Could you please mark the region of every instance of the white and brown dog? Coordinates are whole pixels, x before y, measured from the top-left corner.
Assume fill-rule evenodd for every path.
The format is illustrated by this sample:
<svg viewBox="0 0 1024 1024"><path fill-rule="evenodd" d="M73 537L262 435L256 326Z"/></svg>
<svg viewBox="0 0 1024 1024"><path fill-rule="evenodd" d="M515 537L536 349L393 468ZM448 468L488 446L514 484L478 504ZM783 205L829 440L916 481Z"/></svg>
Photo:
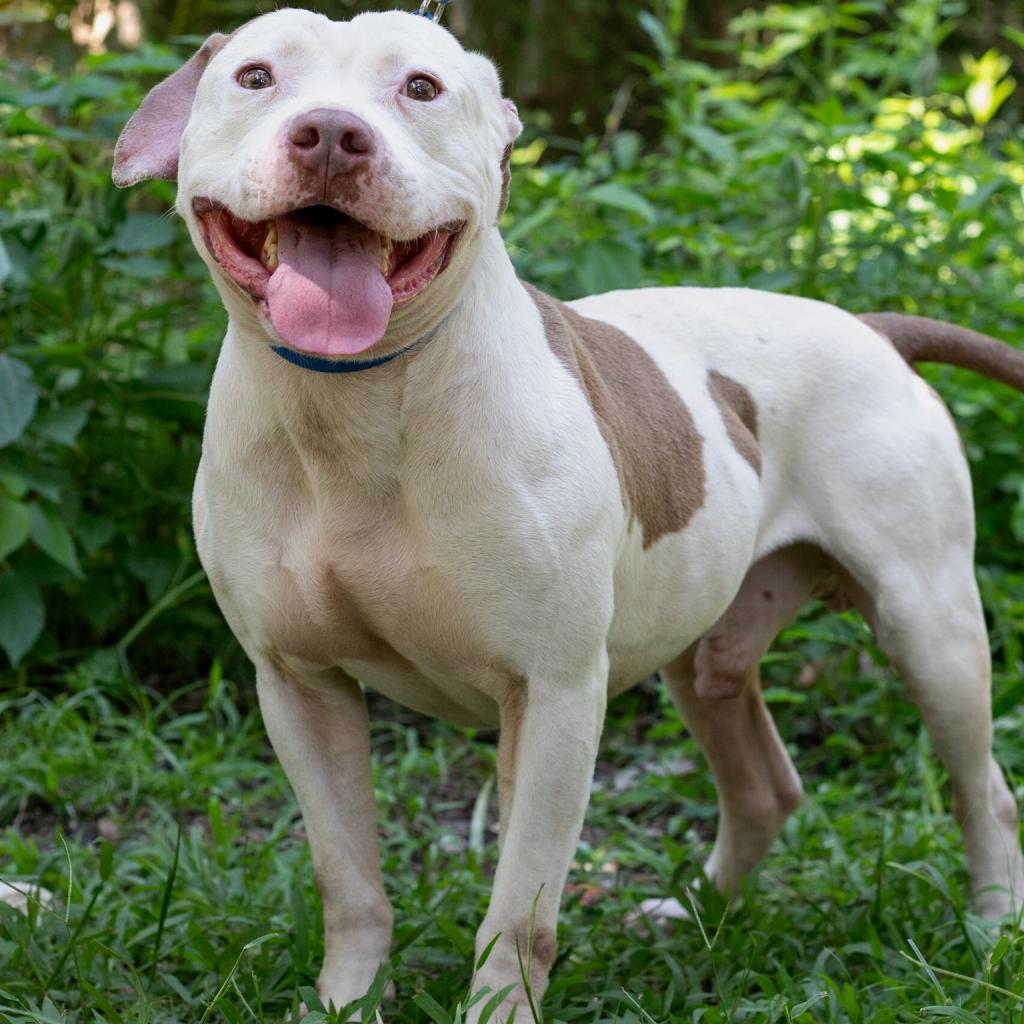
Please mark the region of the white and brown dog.
<svg viewBox="0 0 1024 1024"><path fill-rule="evenodd" d="M714 771L722 814L707 874L726 889L760 860L801 798L801 783L767 713L758 682L758 659L811 594L837 594L856 603L908 683L951 778L979 912L993 917L1021 907L1024 885L1015 802L991 756L989 647L972 564L974 529L969 472L947 409L907 362L939 358L1024 388L1024 354L973 332L894 314L860 319L818 302L744 290L672 288L617 292L563 304L518 281L496 226L506 198L509 150L521 126L492 65L432 22L395 11L338 22L301 10L280 10L207 42L183 68L153 90L124 130L114 159L116 184L177 177L178 205L231 317L213 382L193 509L198 547L222 610L254 664L267 731L301 802L323 905L326 945L318 992L339 1006L363 995L388 952L393 918L379 870L367 721L360 683L424 713L479 727L499 726L500 860L476 952L501 935L475 981L476 990L512 987L501 1016L525 999L516 949L530 944L533 992L542 992L554 954L559 902L584 818L607 700L658 670Z"/></svg>

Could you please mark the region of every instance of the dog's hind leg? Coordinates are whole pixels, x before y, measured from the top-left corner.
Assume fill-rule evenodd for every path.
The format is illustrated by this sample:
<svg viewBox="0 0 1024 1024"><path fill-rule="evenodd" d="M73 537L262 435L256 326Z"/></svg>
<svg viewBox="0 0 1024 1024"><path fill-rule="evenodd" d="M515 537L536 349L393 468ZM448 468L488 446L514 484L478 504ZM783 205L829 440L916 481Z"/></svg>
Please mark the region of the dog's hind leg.
<svg viewBox="0 0 1024 1024"><path fill-rule="evenodd" d="M715 844L705 872L722 890L729 890L760 861L803 796L800 780L762 697L758 664L777 634L811 596L830 588L834 565L812 546L796 545L767 556L752 567L731 606L695 648L661 671L670 695L708 761L715 778L719 802L719 824Z"/></svg>
<svg viewBox="0 0 1024 1024"><path fill-rule="evenodd" d="M841 582L834 563L815 546L804 544L794 544L767 555L750 568L737 594L728 609L698 643L695 656L696 679L695 684L698 696L710 699L734 697L752 680L756 680L760 661L780 631L788 625L803 605L813 597L831 597Z"/></svg>
<svg viewBox="0 0 1024 1024"><path fill-rule="evenodd" d="M301 681L269 664L257 662L257 690L267 732L298 799L309 840L316 879L323 903L325 954L316 989L323 1003L341 1006L365 995L381 963L389 956L393 912L383 888L380 870L367 715L363 696L357 683L339 672L321 673Z"/></svg>
<svg viewBox="0 0 1024 1024"><path fill-rule="evenodd" d="M815 547L800 544L781 549L760 560L749 571L731 606L692 650L661 672L673 701L706 756L715 778L720 809L718 834L705 871L720 889L728 890L759 863L802 797L801 783L762 697L758 665L778 633L811 597L831 594L837 582L834 563Z"/></svg>
<svg viewBox="0 0 1024 1024"><path fill-rule="evenodd" d="M934 749L949 773L953 796L953 812L963 832L976 910L985 917L999 917L1024 907L1024 868L1019 841L1017 805L991 753L992 730L988 636L973 572L971 545L965 541L958 549L946 550L926 573L908 566L902 581L889 570L888 579L868 598L865 614L872 622L880 645L903 676L926 724Z"/></svg>
<svg viewBox="0 0 1024 1024"><path fill-rule="evenodd" d="M708 700L699 696L695 687L695 672L683 657L661 672L674 702L713 771L719 802L719 822L714 846L704 871L722 891L729 891L761 861L789 816L799 805L803 796L801 782L765 704L756 674L749 679L738 696L725 700Z"/></svg>
<svg viewBox="0 0 1024 1024"><path fill-rule="evenodd" d="M974 573L974 517L969 474L951 419L934 394L921 387L904 402L899 420L887 409L860 417L856 452L842 434L822 435L821 459L844 470L811 496L816 521L828 524L828 547L857 583L849 585L855 601L873 628L880 645L903 676L951 780L954 814L962 827L976 908L984 916L999 916L1024 905L1024 879L1015 802L991 754L992 727L988 636ZM886 503L871 499L878 494L890 497Z"/></svg>

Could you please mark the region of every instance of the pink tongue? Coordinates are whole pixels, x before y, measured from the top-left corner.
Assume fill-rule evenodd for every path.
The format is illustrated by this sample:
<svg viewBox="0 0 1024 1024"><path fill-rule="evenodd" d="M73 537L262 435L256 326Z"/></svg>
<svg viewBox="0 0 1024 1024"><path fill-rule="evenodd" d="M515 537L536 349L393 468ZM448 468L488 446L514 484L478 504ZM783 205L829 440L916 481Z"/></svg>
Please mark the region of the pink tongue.
<svg viewBox="0 0 1024 1024"><path fill-rule="evenodd" d="M354 222L332 225L308 223L290 215L277 219L279 265L267 283L266 297L271 324L289 346L306 352L330 356L352 355L362 352L380 340L387 327L393 302L391 289L379 268L380 237Z"/></svg>

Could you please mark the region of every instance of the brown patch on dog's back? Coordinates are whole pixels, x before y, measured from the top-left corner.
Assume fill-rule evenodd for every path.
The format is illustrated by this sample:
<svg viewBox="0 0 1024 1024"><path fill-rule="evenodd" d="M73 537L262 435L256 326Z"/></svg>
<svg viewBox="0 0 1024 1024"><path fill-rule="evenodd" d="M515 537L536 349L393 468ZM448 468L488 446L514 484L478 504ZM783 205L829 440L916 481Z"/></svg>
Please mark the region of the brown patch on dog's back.
<svg viewBox="0 0 1024 1024"><path fill-rule="evenodd" d="M640 524L645 550L663 535L684 529L705 500L703 440L686 405L650 355L623 331L609 324L586 317L529 285L524 285L539 309L550 348L580 383L615 464L627 515Z"/></svg>
<svg viewBox="0 0 1024 1024"><path fill-rule="evenodd" d="M717 406L731 441L739 453L760 476L762 468L762 459L757 428L757 409L751 394L744 385L716 371L709 372L708 385L709 391Z"/></svg>

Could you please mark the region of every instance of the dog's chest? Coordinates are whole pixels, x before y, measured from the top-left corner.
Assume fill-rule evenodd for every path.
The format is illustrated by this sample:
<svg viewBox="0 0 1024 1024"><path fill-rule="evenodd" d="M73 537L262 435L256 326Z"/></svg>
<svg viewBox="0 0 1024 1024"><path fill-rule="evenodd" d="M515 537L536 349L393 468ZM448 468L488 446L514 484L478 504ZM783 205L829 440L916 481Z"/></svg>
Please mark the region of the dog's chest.
<svg viewBox="0 0 1024 1024"><path fill-rule="evenodd" d="M430 715L472 725L496 725L497 703L518 674L511 651L518 645L503 626L503 616L473 583L477 575L457 569L476 542L463 533L457 545L335 495L328 501L306 501L292 493L289 501L275 500L265 504L276 513L264 519L251 512L245 523L230 522L216 506L197 523L200 550L222 609L255 661L263 659L304 676L337 669L402 704Z"/></svg>

